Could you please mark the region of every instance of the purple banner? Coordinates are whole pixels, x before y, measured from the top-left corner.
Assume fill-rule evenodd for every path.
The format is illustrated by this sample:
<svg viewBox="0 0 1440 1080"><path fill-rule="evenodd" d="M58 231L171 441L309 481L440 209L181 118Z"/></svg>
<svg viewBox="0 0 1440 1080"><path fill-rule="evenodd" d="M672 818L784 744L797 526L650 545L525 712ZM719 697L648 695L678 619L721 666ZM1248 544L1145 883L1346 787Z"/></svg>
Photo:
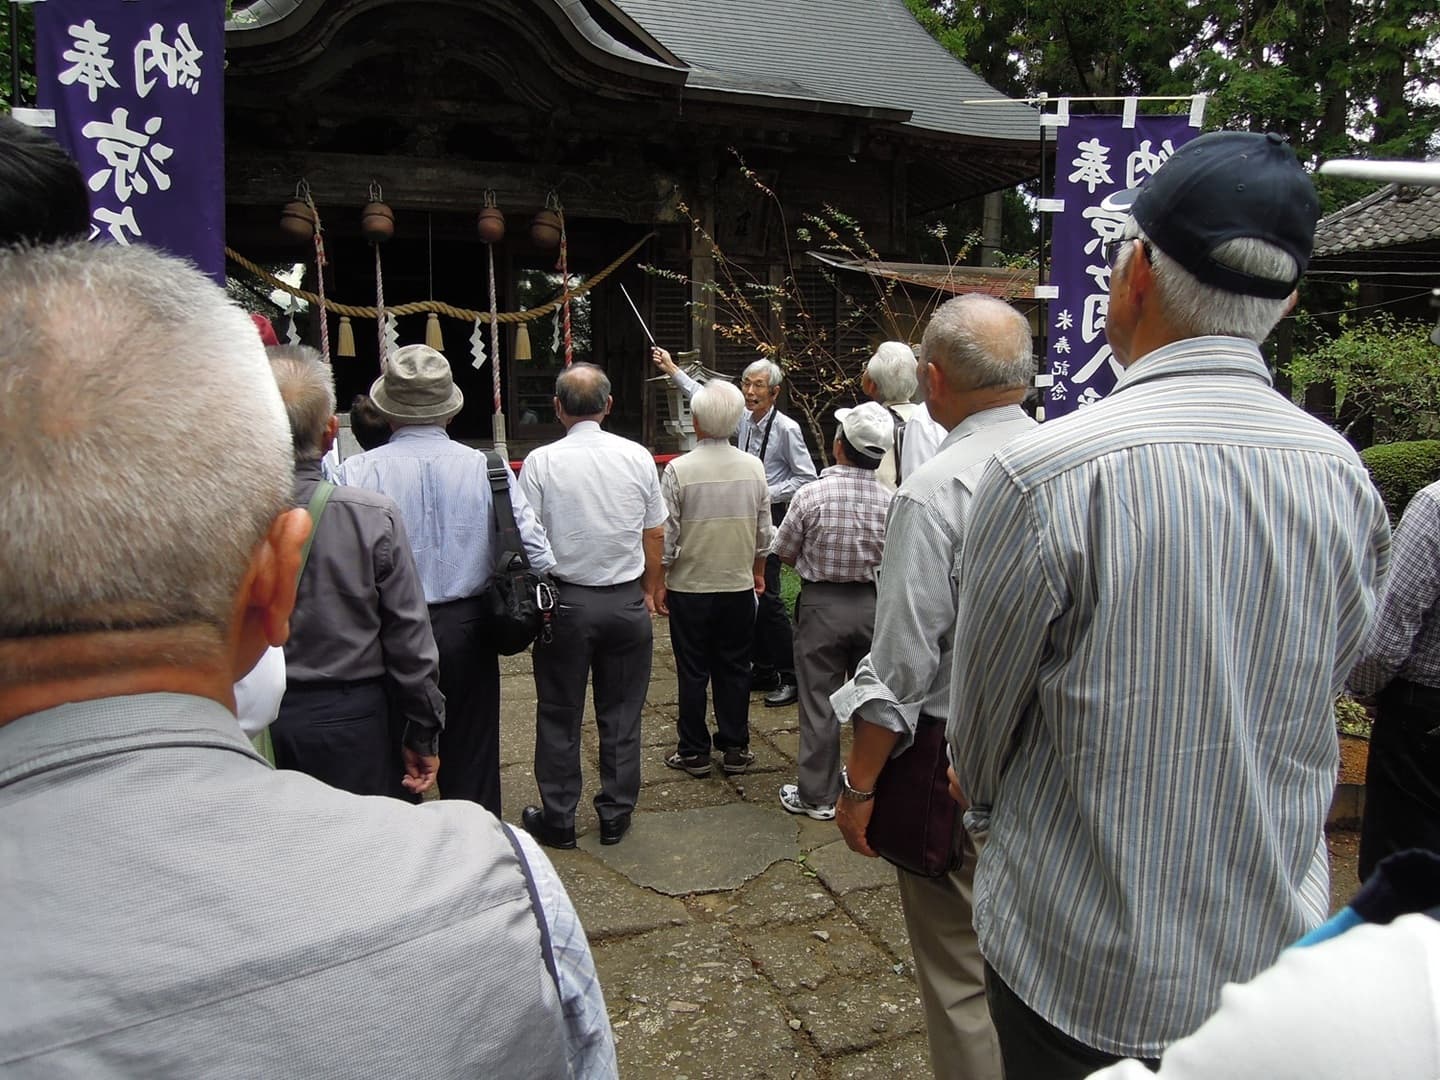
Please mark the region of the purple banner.
<svg viewBox="0 0 1440 1080"><path fill-rule="evenodd" d="M1102 399L1113 387L1121 369L1113 357L1104 333L1110 275L1105 256L1104 243L1119 236L1129 211L1112 207L1106 197L1141 183L1179 147L1200 132L1183 116L1135 117L1135 127L1125 129L1121 116L1070 116L1068 125L1058 128L1054 197L1063 201L1063 211L1054 215L1050 280L1059 295L1049 301L1046 367L1054 383L1044 391L1046 415L1051 419Z"/></svg>
<svg viewBox="0 0 1440 1080"><path fill-rule="evenodd" d="M91 191L92 235L122 244L143 243L188 258L223 285L224 279L224 172L223 137L224 4L222 0L50 0L34 5L39 106L56 112L55 138L75 157Z"/></svg>

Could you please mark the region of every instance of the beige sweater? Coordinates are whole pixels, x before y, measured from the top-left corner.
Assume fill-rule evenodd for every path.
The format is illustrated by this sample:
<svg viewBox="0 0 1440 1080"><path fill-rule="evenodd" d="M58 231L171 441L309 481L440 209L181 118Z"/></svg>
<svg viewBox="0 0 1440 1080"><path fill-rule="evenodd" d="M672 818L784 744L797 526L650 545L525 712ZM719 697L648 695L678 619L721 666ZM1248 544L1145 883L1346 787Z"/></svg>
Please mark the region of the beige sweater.
<svg viewBox="0 0 1440 1080"><path fill-rule="evenodd" d="M660 483L669 518L666 524L664 559L668 590L697 593L736 592L754 589L753 570L755 560L767 554L773 537L768 489L762 461L720 439L706 439L694 450L668 463Z"/></svg>

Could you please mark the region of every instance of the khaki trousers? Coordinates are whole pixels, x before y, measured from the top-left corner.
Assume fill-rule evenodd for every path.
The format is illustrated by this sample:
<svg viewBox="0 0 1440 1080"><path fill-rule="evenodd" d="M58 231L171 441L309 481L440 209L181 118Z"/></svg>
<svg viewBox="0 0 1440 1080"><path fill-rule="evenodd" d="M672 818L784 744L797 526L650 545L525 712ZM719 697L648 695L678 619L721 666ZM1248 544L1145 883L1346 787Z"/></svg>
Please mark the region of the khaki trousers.
<svg viewBox="0 0 1440 1080"><path fill-rule="evenodd" d="M986 999L983 962L972 920L973 879L978 852L968 834L964 838L964 862L960 870L938 878L927 878L897 869L900 898L916 966L917 980L924 1008L933 1074L944 1080L1003 1080L1001 1058Z"/></svg>

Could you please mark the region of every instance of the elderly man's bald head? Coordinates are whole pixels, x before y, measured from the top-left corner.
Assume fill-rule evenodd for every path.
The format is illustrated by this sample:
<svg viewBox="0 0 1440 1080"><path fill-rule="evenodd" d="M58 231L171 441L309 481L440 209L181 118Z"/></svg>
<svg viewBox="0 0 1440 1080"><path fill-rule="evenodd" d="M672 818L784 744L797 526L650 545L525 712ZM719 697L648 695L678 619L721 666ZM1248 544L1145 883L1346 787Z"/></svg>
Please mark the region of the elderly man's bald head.
<svg viewBox="0 0 1440 1080"><path fill-rule="evenodd" d="M291 439L284 411L254 325L214 284L186 263L137 247L77 245L0 253L0 459L6 464L0 506L6 536L0 547L0 575L7 596L0 608L0 642L81 633L194 626L221 640L254 549L289 501L292 471Z"/></svg>
<svg viewBox="0 0 1440 1080"><path fill-rule="evenodd" d="M607 410L611 392L611 384L603 369L591 363L576 363L562 371L556 381L555 396L560 409L568 418L595 418L603 415Z"/></svg>
<svg viewBox="0 0 1440 1080"><path fill-rule="evenodd" d="M921 348L922 360L941 368L950 386L966 390L1001 389L1022 389L1029 386L1035 371L1032 340L1028 323L1018 311L1002 300L982 294L968 294L948 301L936 310L925 330Z"/></svg>

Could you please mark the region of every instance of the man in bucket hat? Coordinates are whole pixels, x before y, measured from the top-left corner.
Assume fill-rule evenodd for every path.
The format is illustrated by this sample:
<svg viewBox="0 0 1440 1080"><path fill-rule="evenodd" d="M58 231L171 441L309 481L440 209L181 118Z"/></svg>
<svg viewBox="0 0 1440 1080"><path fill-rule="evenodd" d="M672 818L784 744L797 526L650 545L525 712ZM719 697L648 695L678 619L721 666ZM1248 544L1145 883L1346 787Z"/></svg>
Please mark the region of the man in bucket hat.
<svg viewBox="0 0 1440 1080"><path fill-rule="evenodd" d="M948 732L952 762L972 833L986 836L974 879L974 916L1007 1080L1078 1077L1125 1056L1152 1060L1216 1009L1223 984L1249 980L1328 912L1328 864L1323 828L1338 765L1331 704L1358 653L1388 556L1387 516L1363 465L1342 437L1274 391L1259 345L1289 308L1310 254L1318 204L1310 181L1280 136L1218 131L1178 149L1139 192L1114 200L1132 213L1109 250L1108 342L1125 370L1110 398L1000 448L979 483L963 551Z"/></svg>
<svg viewBox="0 0 1440 1080"><path fill-rule="evenodd" d="M339 482L383 492L399 505L422 580L440 660L439 686L446 703L446 724L441 740L441 762L437 781L442 797L471 799L500 816L498 655L485 644L486 607L481 599L493 576L496 532L485 454L450 439L445 428L464 403L445 356L426 345L400 347L390 358L385 373L373 383L369 394L394 431L389 443L346 460L339 470ZM530 562L537 571L548 571L555 562L545 533L512 474L507 476L516 522Z"/></svg>

